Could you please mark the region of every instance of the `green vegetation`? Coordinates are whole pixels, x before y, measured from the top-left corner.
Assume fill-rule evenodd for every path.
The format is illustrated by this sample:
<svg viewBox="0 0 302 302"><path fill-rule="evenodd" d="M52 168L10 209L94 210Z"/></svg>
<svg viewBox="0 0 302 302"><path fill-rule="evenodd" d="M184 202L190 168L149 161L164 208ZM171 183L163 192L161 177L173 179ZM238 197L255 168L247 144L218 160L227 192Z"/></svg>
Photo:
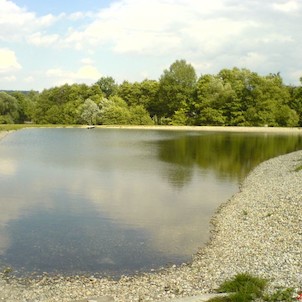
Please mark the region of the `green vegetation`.
<svg viewBox="0 0 302 302"><path fill-rule="evenodd" d="M126 81L118 85L112 77L102 77L94 84L90 86L83 84L64 85L43 90L42 92L0 92L0 124L6 124L32 122L38 124L120 124L150 125L154 124L187 125L259 126L277 126L288 127L302 126L302 86L286 86L279 74L272 74L261 76L247 69L223 69L216 75L205 74L198 77L192 65L183 60L176 60L168 69L164 70L158 81L147 79L141 82L130 83Z"/></svg>
<svg viewBox="0 0 302 302"><path fill-rule="evenodd" d="M275 292L271 294L267 294L264 292L268 282L266 279L261 278L253 276L247 273L243 273L237 275L231 279L226 281L222 283L217 292L224 293L230 293L226 296L217 297L209 300L209 301L214 302L248 302L253 300L274 302L283 301L288 302L295 301L294 292L293 288L286 288L284 289L280 288Z"/></svg>
<svg viewBox="0 0 302 302"><path fill-rule="evenodd" d="M21 130L19 129L30 128L51 128L56 127L60 128L69 127L79 127L82 125L73 125L55 124L57 125L49 124L0 124L0 131Z"/></svg>
<svg viewBox="0 0 302 302"><path fill-rule="evenodd" d="M263 291L267 284L267 280L261 278L255 277L246 273L236 275L233 279L225 281L219 288L217 292L226 293L231 293L228 297L231 301L238 302L246 302L251 301L262 296Z"/></svg>
<svg viewBox="0 0 302 302"><path fill-rule="evenodd" d="M277 291L270 295L264 295L263 299L266 301L273 302L283 301L287 301L289 302L294 300L293 298L294 294L294 290L293 288L289 288L283 289L281 288L277 290Z"/></svg>

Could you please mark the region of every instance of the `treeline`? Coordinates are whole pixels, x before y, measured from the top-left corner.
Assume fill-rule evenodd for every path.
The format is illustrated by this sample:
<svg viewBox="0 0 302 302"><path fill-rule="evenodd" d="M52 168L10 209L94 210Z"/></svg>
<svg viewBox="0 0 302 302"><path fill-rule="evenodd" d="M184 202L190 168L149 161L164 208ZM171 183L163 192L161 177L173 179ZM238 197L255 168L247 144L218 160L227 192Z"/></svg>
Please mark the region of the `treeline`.
<svg viewBox="0 0 302 302"><path fill-rule="evenodd" d="M141 82L132 82L125 81L119 85L112 77L102 77L94 84L90 86L83 84L64 85L44 90L40 93L32 91L28 93L16 92L0 92L0 123L18 123L31 122L39 124L124 124L147 125L155 124L174 125L210 125L243 126L302 126L302 86L288 86L284 84L280 74L270 74L266 76L262 76L247 69L223 69L216 75L205 74L198 77L192 65L183 60L177 60L168 69L164 70L158 81L147 79Z"/></svg>

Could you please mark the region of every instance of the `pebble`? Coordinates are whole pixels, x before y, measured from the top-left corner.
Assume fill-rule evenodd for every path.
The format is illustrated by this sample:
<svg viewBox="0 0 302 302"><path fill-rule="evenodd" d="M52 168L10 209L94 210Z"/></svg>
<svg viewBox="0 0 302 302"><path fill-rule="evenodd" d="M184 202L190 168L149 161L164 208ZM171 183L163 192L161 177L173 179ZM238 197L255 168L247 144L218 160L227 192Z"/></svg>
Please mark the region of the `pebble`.
<svg viewBox="0 0 302 302"><path fill-rule="evenodd" d="M9 278L4 274L0 274L0 301L13 302L36 302L107 301L125 302L165 301L204 294L213 293L221 283L239 273L246 272L268 279L271 289L279 287L291 287L301 291L302 283L302 171L295 171L296 166L302 166L302 150L269 160L261 164L253 170L243 182L238 193L225 203L221 205L212 219L213 227L209 243L194 255L191 263L179 266L174 265L169 268L134 276L125 276L117 280L102 278L79 276L68 277L43 275L40 279L25 279Z"/></svg>

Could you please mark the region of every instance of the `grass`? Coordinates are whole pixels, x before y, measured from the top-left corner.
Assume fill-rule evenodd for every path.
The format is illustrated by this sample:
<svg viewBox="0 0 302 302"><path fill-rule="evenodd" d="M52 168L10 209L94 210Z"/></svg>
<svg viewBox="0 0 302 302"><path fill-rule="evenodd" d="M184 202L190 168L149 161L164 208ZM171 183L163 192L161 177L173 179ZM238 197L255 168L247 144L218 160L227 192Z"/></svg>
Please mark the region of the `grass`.
<svg viewBox="0 0 302 302"><path fill-rule="evenodd" d="M82 125L74 125L48 124L0 124L0 131L21 130L19 129L28 128L58 128L75 127L82 127Z"/></svg>
<svg viewBox="0 0 302 302"><path fill-rule="evenodd" d="M218 290L220 292L230 293L229 297L230 301L237 302L247 302L262 296L262 293L267 284L267 280L261 278L255 277L251 275L246 273L242 273L235 276L233 279L225 281L226 282L222 283Z"/></svg>
<svg viewBox="0 0 302 302"><path fill-rule="evenodd" d="M278 289L277 291L270 295L266 295L262 298L266 301L270 302L285 301L289 301L287 302L293 301L293 297L294 291L292 288L287 288L285 289Z"/></svg>
<svg viewBox="0 0 302 302"><path fill-rule="evenodd" d="M216 297L208 301L211 302L249 302L255 300L261 301L276 302L282 301L287 302L291 302L296 300L293 296L294 292L292 288L279 289L272 294L265 294L264 291L267 285L268 281L265 279L257 277L247 273L241 273L243 274L238 274L231 279L223 282L218 289L218 292L223 293L229 293L229 295L220 297Z"/></svg>
<svg viewBox="0 0 302 302"><path fill-rule="evenodd" d="M298 165L294 170L294 172L298 172L302 170L302 164ZM297 162L302 162L302 158L300 159L298 159Z"/></svg>

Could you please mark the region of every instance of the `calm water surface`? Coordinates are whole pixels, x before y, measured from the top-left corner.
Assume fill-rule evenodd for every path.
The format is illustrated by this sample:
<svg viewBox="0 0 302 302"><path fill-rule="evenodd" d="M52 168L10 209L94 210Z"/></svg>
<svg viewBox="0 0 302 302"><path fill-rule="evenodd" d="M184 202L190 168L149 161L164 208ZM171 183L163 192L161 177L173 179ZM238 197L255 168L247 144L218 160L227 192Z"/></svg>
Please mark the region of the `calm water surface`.
<svg viewBox="0 0 302 302"><path fill-rule="evenodd" d="M67 274L94 273L117 275L156 268L169 264L187 262L200 246L209 239L209 221L216 208L238 190L238 184L253 167L266 159L302 148L302 137L297 135L255 134L111 129L29 129L14 132L0 142L0 267L11 266L16 271L23 274L34 272L63 273Z"/></svg>

